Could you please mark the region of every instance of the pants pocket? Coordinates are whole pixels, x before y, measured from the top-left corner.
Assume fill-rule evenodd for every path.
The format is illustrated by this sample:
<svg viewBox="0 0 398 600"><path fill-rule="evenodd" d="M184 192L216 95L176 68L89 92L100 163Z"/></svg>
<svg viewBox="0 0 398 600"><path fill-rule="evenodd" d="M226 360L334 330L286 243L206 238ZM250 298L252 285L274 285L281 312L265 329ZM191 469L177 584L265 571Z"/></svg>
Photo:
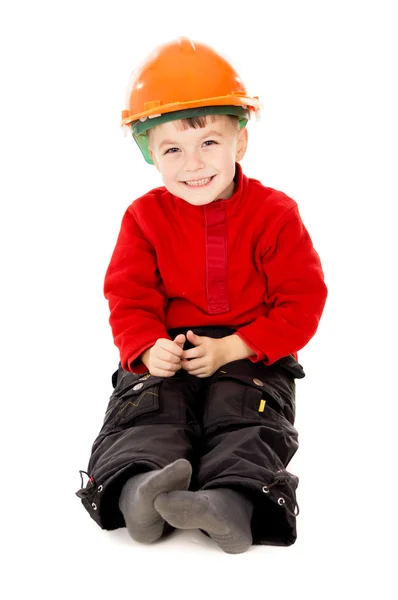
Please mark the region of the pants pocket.
<svg viewBox="0 0 398 600"><path fill-rule="evenodd" d="M261 422L260 412L266 409L270 419L278 423L279 415L283 411L282 400L275 395L267 395L261 380L244 375L220 373L215 381L209 387L205 396L203 422L205 430L212 430L221 425L225 426L234 424L242 426L257 425Z"/></svg>
<svg viewBox="0 0 398 600"><path fill-rule="evenodd" d="M149 373L141 375L133 374L125 371L120 368L118 372L117 384L110 398L106 412L103 426L101 433L106 435L132 426L150 424L183 424L187 422L187 413L186 402L192 401L186 389L188 385L175 377L168 378L153 376Z"/></svg>
<svg viewBox="0 0 398 600"><path fill-rule="evenodd" d="M218 436L221 441L223 435L226 440L230 433L234 436L235 444L239 438L247 444L248 452L255 452L261 443L265 443L270 450L279 457L283 465L287 465L298 448L298 433L294 426L286 417L284 412L285 404L283 397L264 380L247 375L227 373L217 374L217 380L208 388L205 399L203 423L206 436Z"/></svg>
<svg viewBox="0 0 398 600"><path fill-rule="evenodd" d="M143 375L132 374L120 369L114 379L117 383L109 401L104 420L103 426L103 430L110 430L114 431L131 425L146 414L153 414L158 412L160 408L159 393L161 383L164 378L152 376L148 373Z"/></svg>

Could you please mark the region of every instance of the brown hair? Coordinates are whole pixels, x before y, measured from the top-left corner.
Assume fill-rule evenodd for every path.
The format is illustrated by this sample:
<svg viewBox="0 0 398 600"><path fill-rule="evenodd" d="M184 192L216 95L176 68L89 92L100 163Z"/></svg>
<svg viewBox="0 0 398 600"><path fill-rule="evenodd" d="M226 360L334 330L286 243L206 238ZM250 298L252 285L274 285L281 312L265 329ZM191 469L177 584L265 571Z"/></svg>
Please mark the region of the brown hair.
<svg viewBox="0 0 398 600"><path fill-rule="evenodd" d="M183 119L180 120L183 129L194 128L202 128L206 127L208 117L213 123L220 115L205 115L203 116L196 116ZM239 120L238 116L232 115L222 115L220 116L225 116L229 118L232 123L238 124Z"/></svg>
<svg viewBox="0 0 398 600"><path fill-rule="evenodd" d="M217 117L222 116L227 117L237 128L239 123L239 117L232 115L220 115L208 114L210 115L196 116L190 117L178 120L178 122L184 130L191 128L197 129L206 127L207 123L207 119L209 119L213 122L217 120ZM151 131L156 128L156 126L146 131L149 138Z"/></svg>

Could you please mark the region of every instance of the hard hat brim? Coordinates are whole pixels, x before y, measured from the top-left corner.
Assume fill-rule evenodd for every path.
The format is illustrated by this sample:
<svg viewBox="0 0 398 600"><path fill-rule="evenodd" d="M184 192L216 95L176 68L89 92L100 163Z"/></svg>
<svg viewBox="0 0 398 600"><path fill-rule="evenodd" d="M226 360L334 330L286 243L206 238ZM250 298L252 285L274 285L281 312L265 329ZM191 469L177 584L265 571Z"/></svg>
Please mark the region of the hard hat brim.
<svg viewBox="0 0 398 600"><path fill-rule="evenodd" d="M122 110L122 117L121 126L128 125L132 122L144 118L151 118L168 113L176 112L181 110L212 106L234 106L246 108L252 111L262 110L263 106L259 99L255 97L252 98L238 95L228 95L228 96L209 98L184 102L175 102L163 105L157 104L150 109L137 114L131 115L129 110Z"/></svg>

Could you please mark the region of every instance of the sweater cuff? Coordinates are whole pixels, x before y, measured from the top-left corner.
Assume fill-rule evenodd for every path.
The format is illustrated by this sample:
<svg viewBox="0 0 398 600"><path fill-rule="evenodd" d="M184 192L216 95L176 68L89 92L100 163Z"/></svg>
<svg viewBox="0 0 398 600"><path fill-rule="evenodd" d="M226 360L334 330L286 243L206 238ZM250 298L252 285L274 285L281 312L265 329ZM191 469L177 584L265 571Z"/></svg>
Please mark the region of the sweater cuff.
<svg viewBox="0 0 398 600"><path fill-rule="evenodd" d="M248 357L248 359L254 363L260 362L264 362L265 365L269 366L278 359L276 358L271 362L264 353L258 348L257 348L253 342L246 338L247 337L238 330L234 334L239 336L256 354ZM293 351L290 355L298 362L298 353Z"/></svg>
<svg viewBox="0 0 398 600"><path fill-rule="evenodd" d="M237 335L244 341L246 345L250 347L251 349L255 354L248 357L251 362L255 363L265 360L265 356L263 352L254 344L252 340L250 340L239 330L235 331L235 335Z"/></svg>
<svg viewBox="0 0 398 600"><path fill-rule="evenodd" d="M124 366L122 362L124 370L140 375L144 373L149 372L147 366L142 362L141 357L144 352L149 348L153 347L153 343L146 346L136 351L126 360Z"/></svg>
<svg viewBox="0 0 398 600"><path fill-rule="evenodd" d="M128 371L134 374L140 375L145 373L149 371L146 365L138 358L130 362L130 360L128 366Z"/></svg>

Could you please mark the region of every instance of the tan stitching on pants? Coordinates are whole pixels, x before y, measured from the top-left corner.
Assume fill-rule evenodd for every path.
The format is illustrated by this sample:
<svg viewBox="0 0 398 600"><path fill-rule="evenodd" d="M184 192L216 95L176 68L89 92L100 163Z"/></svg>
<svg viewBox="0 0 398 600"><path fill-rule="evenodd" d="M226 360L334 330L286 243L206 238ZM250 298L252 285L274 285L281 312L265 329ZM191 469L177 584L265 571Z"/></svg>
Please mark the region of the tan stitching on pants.
<svg viewBox="0 0 398 600"><path fill-rule="evenodd" d="M156 396L160 395L159 394L152 392L148 391L144 391L139 397L136 402L132 402L130 401L124 404L124 406L120 409L119 414L120 414L125 410L127 406L131 405L135 407L138 407L142 399L146 394L150 394Z"/></svg>

